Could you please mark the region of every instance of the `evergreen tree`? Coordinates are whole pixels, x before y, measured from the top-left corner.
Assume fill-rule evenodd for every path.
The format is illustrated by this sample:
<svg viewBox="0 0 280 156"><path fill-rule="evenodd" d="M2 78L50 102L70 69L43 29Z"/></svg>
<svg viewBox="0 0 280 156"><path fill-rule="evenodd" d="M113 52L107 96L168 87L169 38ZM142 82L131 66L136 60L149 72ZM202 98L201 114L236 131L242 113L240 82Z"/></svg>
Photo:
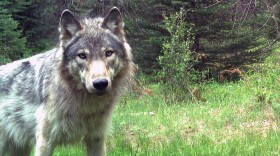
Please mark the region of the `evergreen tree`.
<svg viewBox="0 0 280 156"><path fill-rule="evenodd" d="M260 29L268 18L269 18L267 12L258 8L253 1L249 1L246 4L246 8L243 8L233 1L225 2L196 0L191 2L187 5L188 15L186 21L193 24L194 43L192 50L198 53L203 53L206 57L198 64L197 68L201 68L202 63L206 68L210 66L214 66L220 70L224 68L231 68L240 66L246 64L250 64L259 61L268 53L262 50L268 45L264 44L266 39L265 37L266 33L265 29Z"/></svg>
<svg viewBox="0 0 280 156"><path fill-rule="evenodd" d="M221 1L211 0L207 1L203 0L192 0L188 1L182 0L170 0L160 1L156 0L146 1L141 1L134 0L130 1L122 1L122 5L128 16L126 24L130 41L135 51L136 61L143 69L154 70L157 62L155 59L159 57L162 46L162 40L159 39L171 35L164 29L162 21L164 16L169 17L172 13L177 12L183 7L186 11L186 16L185 20L186 24L192 27L191 32L193 39L193 44L190 49L198 59L198 63L194 65L194 69L203 70L209 69L217 71L229 68L236 68L240 66L262 61L269 53L269 48L272 44L270 37L276 34L276 29L280 24L275 24L278 19L277 12L272 12L279 6L279 2L267 1L267 5L263 3L267 0L252 1L248 0L241 0ZM267 7L269 3L271 12ZM188 38L188 33L185 37Z"/></svg>
<svg viewBox="0 0 280 156"><path fill-rule="evenodd" d="M9 9L14 10L12 16L15 20L19 22L19 27L22 31L23 36L25 36L27 41L27 47L31 49L33 53L37 53L43 51L47 48L54 46L54 41L58 41L58 24L60 16L61 10L57 18L55 15L55 11L59 10L56 6L54 1L38 0L28 0L30 1L22 0L12 1L12 5L8 5Z"/></svg>
<svg viewBox="0 0 280 156"><path fill-rule="evenodd" d="M24 56L30 52L25 46L27 40L23 37L21 37L21 32L22 31L18 30L18 25L19 23L12 18L12 13L7 9L6 8L7 5L10 5L10 2L6 1L1 1L0 4L0 55L0 64L2 64L19 59Z"/></svg>

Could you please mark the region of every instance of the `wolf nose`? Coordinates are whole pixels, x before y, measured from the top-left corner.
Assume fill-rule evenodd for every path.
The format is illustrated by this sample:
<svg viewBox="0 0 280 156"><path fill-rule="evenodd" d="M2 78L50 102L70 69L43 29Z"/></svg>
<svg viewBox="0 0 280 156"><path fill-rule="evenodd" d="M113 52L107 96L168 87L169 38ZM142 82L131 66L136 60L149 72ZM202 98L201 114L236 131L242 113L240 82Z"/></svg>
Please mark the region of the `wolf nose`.
<svg viewBox="0 0 280 156"><path fill-rule="evenodd" d="M108 85L108 80L104 78L100 79L97 79L93 81L93 84L94 88L98 90L98 91L102 91L106 89Z"/></svg>

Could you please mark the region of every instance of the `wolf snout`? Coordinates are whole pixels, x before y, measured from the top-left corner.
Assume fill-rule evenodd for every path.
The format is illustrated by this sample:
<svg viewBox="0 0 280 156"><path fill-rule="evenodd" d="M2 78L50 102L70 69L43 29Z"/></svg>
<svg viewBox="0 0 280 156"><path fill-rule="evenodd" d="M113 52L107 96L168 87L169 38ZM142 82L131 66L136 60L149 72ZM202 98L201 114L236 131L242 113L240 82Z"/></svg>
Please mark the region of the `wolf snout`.
<svg viewBox="0 0 280 156"><path fill-rule="evenodd" d="M107 88L109 83L107 79L105 78L101 78L94 80L93 83L94 88L98 91L103 91Z"/></svg>

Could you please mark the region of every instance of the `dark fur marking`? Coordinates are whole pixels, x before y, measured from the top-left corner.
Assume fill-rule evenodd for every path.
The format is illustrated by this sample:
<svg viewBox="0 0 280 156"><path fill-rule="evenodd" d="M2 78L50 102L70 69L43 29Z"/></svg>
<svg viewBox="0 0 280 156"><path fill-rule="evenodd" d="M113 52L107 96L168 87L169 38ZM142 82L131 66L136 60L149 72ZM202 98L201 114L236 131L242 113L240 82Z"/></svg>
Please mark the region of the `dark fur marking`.
<svg viewBox="0 0 280 156"><path fill-rule="evenodd" d="M21 106L17 106L16 108L15 106L14 112L17 113L22 111L22 107Z"/></svg>
<svg viewBox="0 0 280 156"><path fill-rule="evenodd" d="M39 76L39 79L38 84L39 82L38 87L38 91L39 103L41 103L47 99L44 97L43 96L43 91L44 81L43 83L44 79L44 74L43 74ZM44 68L43 67L45 66L43 66L39 69L39 73L44 73Z"/></svg>
<svg viewBox="0 0 280 156"><path fill-rule="evenodd" d="M29 68L31 65L29 61L26 61L22 62L22 68Z"/></svg>
<svg viewBox="0 0 280 156"><path fill-rule="evenodd" d="M69 49L81 39L81 37L76 37L71 40L69 42L66 46L64 51L63 55L66 60L70 60L72 58L70 56L72 55L69 55Z"/></svg>
<svg viewBox="0 0 280 156"><path fill-rule="evenodd" d="M97 143L101 142L101 138L97 137L95 139L94 137L94 142Z"/></svg>
<svg viewBox="0 0 280 156"><path fill-rule="evenodd" d="M109 34L105 33L101 33L100 35L102 39L106 41L106 43L104 43L109 45L105 45L112 48L113 48L116 54L122 57L123 57L125 49L125 48L121 42L115 38L113 37Z"/></svg>
<svg viewBox="0 0 280 156"><path fill-rule="evenodd" d="M30 69L31 65L29 61L26 61L22 62L20 67L18 68L17 72L16 72L5 80L3 81L5 82L1 82L1 86L2 85L0 89L0 92L8 95L9 94L11 90L10 89L13 84L14 84L15 78L19 76L20 76L23 72L25 76L26 73L24 72L28 72L28 69ZM26 79L24 75L23 77L22 75L23 79L20 80L23 81Z"/></svg>
<svg viewBox="0 0 280 156"><path fill-rule="evenodd" d="M44 98L42 93L43 89L43 84L42 86L43 82L43 80L41 77L39 80L39 85L38 92L39 96L38 94L39 98L39 103L41 103L45 101L45 96Z"/></svg>
<svg viewBox="0 0 280 156"><path fill-rule="evenodd" d="M15 143L11 138L8 142L7 149L8 147L9 153L12 156L19 156L17 155L25 156L29 156L31 152L31 148L28 146L30 145L20 146L16 144Z"/></svg>
<svg viewBox="0 0 280 156"><path fill-rule="evenodd" d="M25 121L22 119L21 120L22 116L21 115L17 115L17 117L15 118L17 118L16 122L20 129L25 129L26 125Z"/></svg>
<svg viewBox="0 0 280 156"><path fill-rule="evenodd" d="M90 56L88 57L98 59L105 57L105 53L100 52L102 47L109 48L113 48L114 52L119 56L123 58L125 49L122 43L117 39L112 36L111 35L111 34L104 32L100 32L102 33L90 37L90 35L82 38L83 37L76 37L69 42L65 48L64 57L67 60L65 61L70 60L76 57L78 49L87 48L90 50Z"/></svg>
<svg viewBox="0 0 280 156"><path fill-rule="evenodd" d="M13 113L12 115L11 113L11 118L13 118L13 119L17 124L15 125L18 125L20 129L24 129L26 126L24 125L26 125L24 120L23 119L23 114L21 113L22 111L22 107L20 106L16 106L18 107L11 108L13 109L9 111Z"/></svg>
<svg viewBox="0 0 280 156"><path fill-rule="evenodd" d="M5 81L7 83L1 82L2 87L1 85L0 89L0 92L7 95L10 93L10 87L13 83L13 78L9 78L9 79Z"/></svg>
<svg viewBox="0 0 280 156"><path fill-rule="evenodd" d="M98 114L103 115L105 114L105 111L102 111Z"/></svg>
<svg viewBox="0 0 280 156"><path fill-rule="evenodd" d="M7 111L5 114L6 119L7 118L11 116L12 115L11 112Z"/></svg>
<svg viewBox="0 0 280 156"><path fill-rule="evenodd" d="M26 84L34 84L35 82L35 81L32 77L35 73L34 69L32 68L29 61L25 61L27 62L23 62L21 67L23 72L20 73L16 76L20 77L20 82L16 83L18 84L16 87L17 90L16 94L17 96L21 96L25 98L28 102L33 103L39 103L39 99L36 93L36 91L34 87L27 86Z"/></svg>

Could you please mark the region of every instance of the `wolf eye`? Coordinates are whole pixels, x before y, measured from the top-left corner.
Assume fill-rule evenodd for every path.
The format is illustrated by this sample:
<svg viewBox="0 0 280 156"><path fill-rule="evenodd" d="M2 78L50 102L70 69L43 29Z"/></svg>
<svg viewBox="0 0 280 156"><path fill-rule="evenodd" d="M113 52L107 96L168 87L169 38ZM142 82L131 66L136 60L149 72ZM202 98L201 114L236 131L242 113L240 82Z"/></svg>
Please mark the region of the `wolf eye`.
<svg viewBox="0 0 280 156"><path fill-rule="evenodd" d="M109 57L115 52L113 50L107 50L105 54L107 56L105 57Z"/></svg>
<svg viewBox="0 0 280 156"><path fill-rule="evenodd" d="M82 59L86 59L86 54L84 53L79 53L77 56Z"/></svg>

